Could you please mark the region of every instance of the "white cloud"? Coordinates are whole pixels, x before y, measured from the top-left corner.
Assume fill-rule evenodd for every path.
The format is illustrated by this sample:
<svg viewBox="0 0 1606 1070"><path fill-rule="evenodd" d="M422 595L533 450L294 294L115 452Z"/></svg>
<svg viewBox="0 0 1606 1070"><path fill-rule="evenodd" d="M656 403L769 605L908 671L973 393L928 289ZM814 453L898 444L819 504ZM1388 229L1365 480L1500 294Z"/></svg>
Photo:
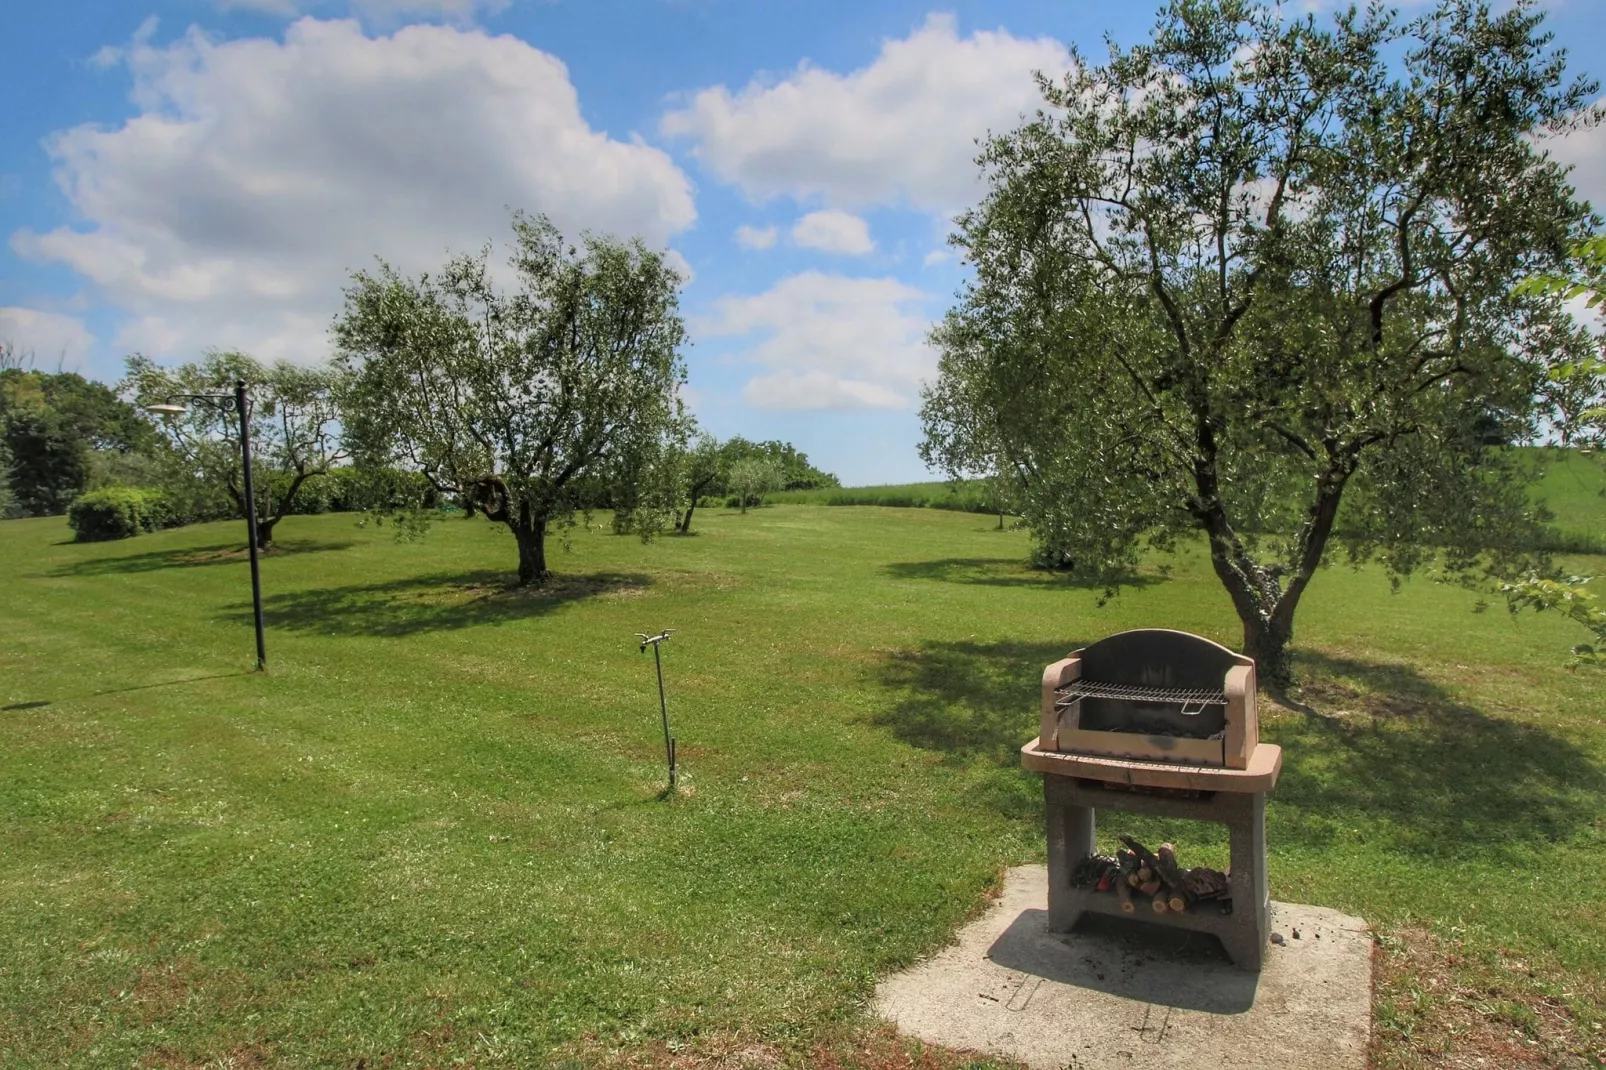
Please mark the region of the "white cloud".
<svg viewBox="0 0 1606 1070"><path fill-rule="evenodd" d="M105 70L117 66L122 60L123 50L115 46L105 45L100 48L88 58L87 62L90 67L97 70Z"/></svg>
<svg viewBox="0 0 1606 1070"><path fill-rule="evenodd" d="M799 246L843 255L863 255L872 252L875 247L864 219L841 210L821 210L804 215L792 228L791 235L793 242Z"/></svg>
<svg viewBox="0 0 1606 1070"><path fill-rule="evenodd" d="M17 354L32 354L38 367L53 370L58 362L69 370L83 361L94 345L94 336L79 319L58 313L14 306L0 308L0 343L9 344Z"/></svg>
<svg viewBox="0 0 1606 1070"><path fill-rule="evenodd" d="M692 321L692 336L750 338L754 343L736 358L766 370L746 384L742 395L755 407L777 409L912 408L920 385L935 372L936 356L924 340L930 320L923 314L928 295L893 278L853 278L810 271L786 277L764 293L750 296L727 296L716 301L713 315Z"/></svg>
<svg viewBox="0 0 1606 1070"><path fill-rule="evenodd" d="M952 251L948 249L938 249L930 251L926 254L923 260L923 266L930 267L945 263L953 259L954 255Z"/></svg>
<svg viewBox="0 0 1606 1070"><path fill-rule="evenodd" d="M1563 136L1546 138L1541 141L1541 147L1550 151L1557 161L1572 168L1569 178L1580 197L1589 201L1595 211L1606 214L1606 123L1576 128ZM1596 101L1596 106L1606 104L1606 96Z"/></svg>
<svg viewBox="0 0 1606 1070"><path fill-rule="evenodd" d="M772 247L776 244L778 233L775 226L759 228L744 224L736 228L735 239L740 247L747 249L767 249Z"/></svg>
<svg viewBox="0 0 1606 1070"><path fill-rule="evenodd" d="M778 84L752 83L734 94L724 85L704 89L661 119L664 134L693 138L695 156L715 174L759 200L781 195L819 198L839 206L906 203L930 211L950 211L972 201L979 189L975 140L1011 128L1041 102L1031 73L1039 69L1056 76L1068 68L1071 59L1062 44L1047 38L1021 39L1001 30L958 38L953 17L935 14L907 38L885 42L871 65L844 75L804 65Z"/></svg>
<svg viewBox="0 0 1606 1070"><path fill-rule="evenodd" d="M696 218L690 182L665 153L635 141L621 142L588 127L563 63L515 38L439 26L410 26L386 37L366 37L356 22L304 19L287 26L282 41L256 38L217 43L195 30L164 49L137 39L123 51L139 113L118 127L78 126L48 139L58 184L85 225L13 234L12 247L25 256L63 262L91 280L130 316L115 344L161 356L192 356L208 346L241 347L265 358L315 359L327 354L327 329L351 270L370 268L378 254L408 273L437 268L449 251L467 251L509 234L508 206L546 213L566 232L588 229L634 235L660 247Z"/></svg>
<svg viewBox="0 0 1606 1070"><path fill-rule="evenodd" d="M665 251L665 260L668 266L676 272L680 277L682 285L689 285L694 281L696 274L690 262L677 250L670 248Z"/></svg>

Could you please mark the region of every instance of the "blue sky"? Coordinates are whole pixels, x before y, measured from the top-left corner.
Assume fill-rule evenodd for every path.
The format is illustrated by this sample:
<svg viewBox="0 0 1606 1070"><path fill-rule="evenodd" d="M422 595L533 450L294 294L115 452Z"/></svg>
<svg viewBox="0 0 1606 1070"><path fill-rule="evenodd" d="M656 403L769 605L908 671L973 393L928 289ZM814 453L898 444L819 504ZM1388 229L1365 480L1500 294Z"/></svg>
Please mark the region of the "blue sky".
<svg viewBox="0 0 1606 1070"><path fill-rule="evenodd" d="M1058 2L876 3L680 0L0 0L0 335L38 360L113 382L131 351L174 363L218 346L309 362L328 356L327 329L347 276L380 256L413 273L507 234L507 207L546 212L563 228L635 233L673 250L692 278L682 298L693 342L687 353L693 409L713 434L789 439L849 483L919 480L917 392L936 364L923 336L963 280L944 243L949 218L977 196L973 140L1034 107L1033 69L1064 70L1067 41L1096 56L1106 35L1128 44L1147 34L1155 6ZM1554 0L1549 22L1578 65L1606 53L1606 0ZM1606 132L1597 129L1557 147L1587 197L1606 205Z"/></svg>

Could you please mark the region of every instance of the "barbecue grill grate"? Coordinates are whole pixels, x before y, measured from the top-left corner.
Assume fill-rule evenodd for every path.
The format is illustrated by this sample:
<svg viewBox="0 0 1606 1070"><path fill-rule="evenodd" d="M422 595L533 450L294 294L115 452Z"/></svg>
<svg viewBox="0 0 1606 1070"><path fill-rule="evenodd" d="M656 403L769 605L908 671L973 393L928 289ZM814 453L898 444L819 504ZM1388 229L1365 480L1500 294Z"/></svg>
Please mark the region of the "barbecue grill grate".
<svg viewBox="0 0 1606 1070"><path fill-rule="evenodd" d="M1227 698L1223 690L1204 688L1162 688L1110 683L1079 679L1057 688L1055 692L1058 697L1057 707L1085 698L1108 699L1135 702L1152 702L1180 705L1184 714L1195 715L1210 705L1226 706Z"/></svg>

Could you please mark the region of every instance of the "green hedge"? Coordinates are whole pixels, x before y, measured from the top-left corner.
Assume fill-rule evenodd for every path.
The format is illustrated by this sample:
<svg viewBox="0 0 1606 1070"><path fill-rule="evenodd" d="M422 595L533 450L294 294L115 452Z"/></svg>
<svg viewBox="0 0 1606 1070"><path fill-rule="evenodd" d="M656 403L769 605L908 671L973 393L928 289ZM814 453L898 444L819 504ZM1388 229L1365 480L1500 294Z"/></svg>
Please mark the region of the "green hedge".
<svg viewBox="0 0 1606 1070"><path fill-rule="evenodd" d="M127 487L109 487L79 495L68 508L68 524L75 532L77 541L100 541L126 538L182 523L184 518L178 515L160 491Z"/></svg>

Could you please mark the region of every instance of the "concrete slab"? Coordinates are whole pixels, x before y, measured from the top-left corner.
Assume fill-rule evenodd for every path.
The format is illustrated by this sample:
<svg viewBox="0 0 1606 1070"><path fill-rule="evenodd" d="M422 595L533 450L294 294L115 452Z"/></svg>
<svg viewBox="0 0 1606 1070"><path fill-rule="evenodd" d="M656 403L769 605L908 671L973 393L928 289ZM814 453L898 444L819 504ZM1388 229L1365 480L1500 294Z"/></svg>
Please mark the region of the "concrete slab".
<svg viewBox="0 0 1606 1070"><path fill-rule="evenodd" d="M932 1043L993 1053L1049 1070L1240 1068L1244 1070L1364 1070L1369 1033L1371 939L1363 920L1323 908L1272 902L1272 929L1284 942L1271 944L1259 974L1234 968L1213 937L1111 919L1086 919L1071 934L1048 933L1046 868L1037 866L1009 870L1002 895L985 915L961 930L957 944L878 986L875 1009L903 1032Z"/></svg>

